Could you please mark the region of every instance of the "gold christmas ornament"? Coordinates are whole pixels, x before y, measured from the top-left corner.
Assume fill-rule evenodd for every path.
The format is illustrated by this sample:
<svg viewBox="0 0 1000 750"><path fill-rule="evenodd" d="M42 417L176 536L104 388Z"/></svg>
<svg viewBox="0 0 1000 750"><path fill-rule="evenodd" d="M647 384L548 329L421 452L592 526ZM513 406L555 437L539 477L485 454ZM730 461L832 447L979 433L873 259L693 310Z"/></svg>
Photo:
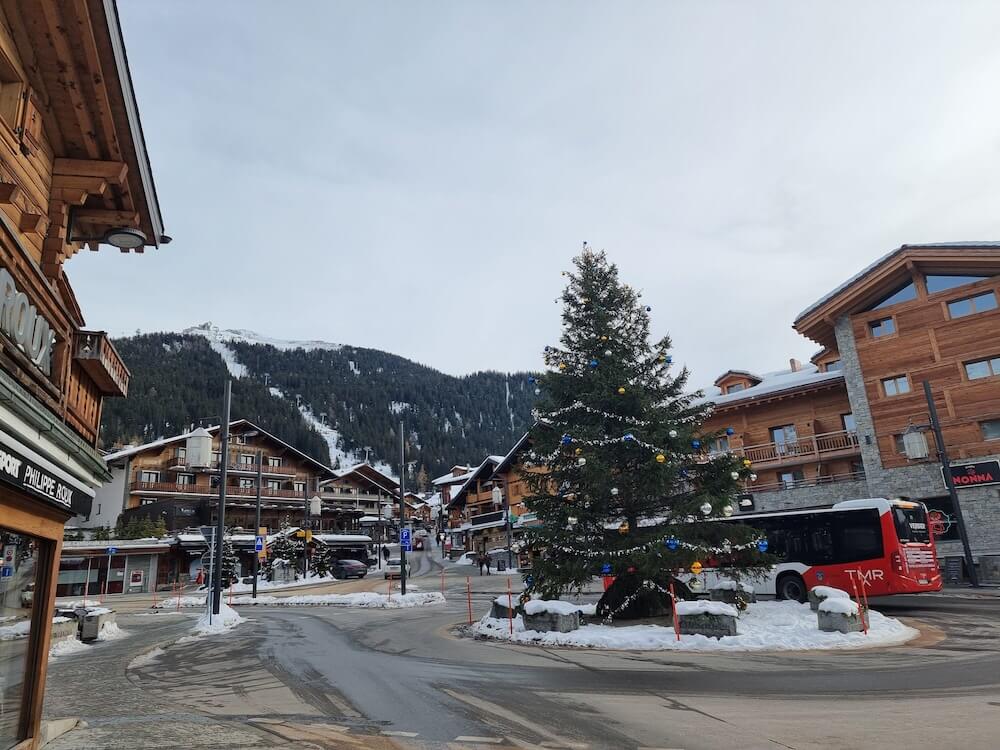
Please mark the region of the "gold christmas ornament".
<svg viewBox="0 0 1000 750"><path fill-rule="evenodd" d="M582 454L582 448L577 447L575 450L575 454L578 455Z"/></svg>
<svg viewBox="0 0 1000 750"><path fill-rule="evenodd" d="M558 368L560 370L565 370L566 368L567 367L565 363L559 363Z"/></svg>
<svg viewBox="0 0 1000 750"><path fill-rule="evenodd" d="M702 572L703 566L699 561L696 561L691 564L690 568L690 572L696 576Z"/></svg>
<svg viewBox="0 0 1000 750"><path fill-rule="evenodd" d="M617 390L617 391L619 395L623 395L626 393L626 389L623 387L619 387Z"/></svg>
<svg viewBox="0 0 1000 750"><path fill-rule="evenodd" d="M752 463L749 459L744 459L743 462L744 467L749 468L751 467Z"/></svg>
<svg viewBox="0 0 1000 750"><path fill-rule="evenodd" d="M657 454L655 458L657 462L663 464L666 460L666 458L664 454Z"/></svg>
<svg viewBox="0 0 1000 750"><path fill-rule="evenodd" d="M619 534L624 535L629 532L629 524L624 520L618 528Z"/></svg>
<svg viewBox="0 0 1000 750"><path fill-rule="evenodd" d="M606 335L602 335L600 339L603 343L604 342L608 341L608 336Z"/></svg>

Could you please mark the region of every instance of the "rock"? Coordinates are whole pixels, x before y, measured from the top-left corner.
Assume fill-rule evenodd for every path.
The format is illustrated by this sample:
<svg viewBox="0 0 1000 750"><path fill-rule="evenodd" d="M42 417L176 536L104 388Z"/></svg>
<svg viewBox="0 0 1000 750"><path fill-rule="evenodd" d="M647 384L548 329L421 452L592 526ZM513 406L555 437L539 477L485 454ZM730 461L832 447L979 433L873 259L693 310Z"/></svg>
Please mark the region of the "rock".
<svg viewBox="0 0 1000 750"><path fill-rule="evenodd" d="M831 587L823 586L817 586L810 589L808 593L808 599L810 607L813 611L817 611L819 604L829 598L850 598L849 594L845 591Z"/></svg>
<svg viewBox="0 0 1000 750"><path fill-rule="evenodd" d="M517 600L516 597L513 601L514 605L513 609L508 608L506 603L502 604L499 602L494 600L491 608L490 617L497 619L508 619L517 616Z"/></svg>
<svg viewBox="0 0 1000 750"><path fill-rule="evenodd" d="M698 634L718 638L737 635L735 615L719 614L695 613L697 614L678 614L680 633L689 635Z"/></svg>
<svg viewBox="0 0 1000 750"><path fill-rule="evenodd" d="M819 610L817 613L819 630L825 632L838 632L843 633L860 632L862 629L861 619L857 613L849 614Z"/></svg>
<svg viewBox="0 0 1000 750"><path fill-rule="evenodd" d="M570 613L542 612L537 614L524 614L524 629L542 632L572 632L580 627L580 613L578 611Z"/></svg>
<svg viewBox="0 0 1000 750"><path fill-rule="evenodd" d="M740 600L744 603L756 603L757 599L755 593L751 591L729 589L712 589L710 592L710 600L715 601L724 602L736 606Z"/></svg>

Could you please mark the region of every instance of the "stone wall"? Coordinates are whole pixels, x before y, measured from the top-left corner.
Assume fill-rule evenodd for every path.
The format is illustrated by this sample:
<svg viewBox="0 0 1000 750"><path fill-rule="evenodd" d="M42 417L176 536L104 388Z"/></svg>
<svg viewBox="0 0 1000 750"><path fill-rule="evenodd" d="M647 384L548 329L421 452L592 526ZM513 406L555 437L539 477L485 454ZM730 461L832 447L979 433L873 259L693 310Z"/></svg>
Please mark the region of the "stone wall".
<svg viewBox="0 0 1000 750"><path fill-rule="evenodd" d="M856 480L768 492L754 492L755 511L776 511L818 506L827 506L839 501L871 497L865 480Z"/></svg>

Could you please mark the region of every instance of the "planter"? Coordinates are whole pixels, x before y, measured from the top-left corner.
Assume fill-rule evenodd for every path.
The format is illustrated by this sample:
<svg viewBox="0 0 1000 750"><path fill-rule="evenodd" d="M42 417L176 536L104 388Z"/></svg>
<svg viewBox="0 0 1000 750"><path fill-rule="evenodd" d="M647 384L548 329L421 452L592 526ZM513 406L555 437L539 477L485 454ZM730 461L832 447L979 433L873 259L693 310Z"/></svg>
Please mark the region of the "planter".
<svg viewBox="0 0 1000 750"><path fill-rule="evenodd" d="M819 603L817 613L819 630L826 632L836 632L845 633L858 632L862 630L862 623L859 605L850 599L837 596L831 596Z"/></svg>
<svg viewBox="0 0 1000 750"><path fill-rule="evenodd" d="M808 595L808 599L810 607L813 611L817 611L819 604L828 599L837 598L850 600L849 594L845 591L836 588L824 586L816 586L809 590Z"/></svg>
<svg viewBox="0 0 1000 750"><path fill-rule="evenodd" d="M701 635L718 638L737 635L736 622L738 613L734 607L727 603L715 601L680 601L675 604L679 627L681 634L694 635Z"/></svg>
<svg viewBox="0 0 1000 750"><path fill-rule="evenodd" d="M541 632L558 632L563 633L575 631L580 627L580 615L578 611L567 613L545 611L534 614L525 614L523 618L525 629Z"/></svg>

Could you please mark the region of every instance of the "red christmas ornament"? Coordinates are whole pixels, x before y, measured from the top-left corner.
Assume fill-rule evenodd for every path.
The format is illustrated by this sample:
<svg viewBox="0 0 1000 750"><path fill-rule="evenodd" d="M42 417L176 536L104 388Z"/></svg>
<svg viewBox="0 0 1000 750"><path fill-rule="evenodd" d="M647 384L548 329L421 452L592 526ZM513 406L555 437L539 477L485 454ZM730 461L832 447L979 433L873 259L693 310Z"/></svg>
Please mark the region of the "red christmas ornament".
<svg viewBox="0 0 1000 750"><path fill-rule="evenodd" d="M630 566L627 568L627 572L631 574L636 572L636 568L634 566Z"/></svg>

